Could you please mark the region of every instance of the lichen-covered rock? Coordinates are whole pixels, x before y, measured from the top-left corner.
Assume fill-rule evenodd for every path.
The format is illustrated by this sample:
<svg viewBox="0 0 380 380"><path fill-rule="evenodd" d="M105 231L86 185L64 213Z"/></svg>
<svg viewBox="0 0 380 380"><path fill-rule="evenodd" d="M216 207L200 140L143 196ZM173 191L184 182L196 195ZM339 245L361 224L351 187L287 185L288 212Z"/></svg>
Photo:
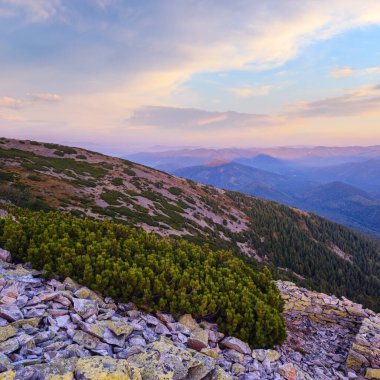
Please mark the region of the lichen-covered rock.
<svg viewBox="0 0 380 380"><path fill-rule="evenodd" d="M187 327L191 330L199 329L199 325L198 324L192 316L191 314L183 314L179 319L179 323Z"/></svg>
<svg viewBox="0 0 380 380"><path fill-rule="evenodd" d="M230 375L221 368L218 366L217 365L211 376L210 380L232 380L232 376Z"/></svg>
<svg viewBox="0 0 380 380"><path fill-rule="evenodd" d="M205 355L200 354L190 350L186 350L175 346L170 340L161 340L147 345L142 352L136 354L129 357L128 361L137 365L140 369L143 380L151 380L180 379L185 378L189 380L200 380L213 370L215 366L215 360Z"/></svg>
<svg viewBox="0 0 380 380"><path fill-rule="evenodd" d="M368 379L371 379L376 380L380 379L380 369L378 369L368 368L366 371L366 375L364 376Z"/></svg>
<svg viewBox="0 0 380 380"><path fill-rule="evenodd" d="M5 325L7 326L0 327L0 342L3 342L12 337L16 335L17 331L16 328L10 325Z"/></svg>
<svg viewBox="0 0 380 380"><path fill-rule="evenodd" d="M208 346L208 332L209 331L198 328L193 330L187 342L188 347L189 347L198 351L200 351Z"/></svg>
<svg viewBox="0 0 380 380"><path fill-rule="evenodd" d="M107 357L94 356L96 357L91 357L79 359L75 367L75 379L80 380L141 380L141 376L139 370L128 361L121 359L115 359Z"/></svg>
<svg viewBox="0 0 380 380"><path fill-rule="evenodd" d="M16 374L17 373L12 370L8 370L8 371L1 373L0 374L0 380L11 380L15 379L16 375Z"/></svg>

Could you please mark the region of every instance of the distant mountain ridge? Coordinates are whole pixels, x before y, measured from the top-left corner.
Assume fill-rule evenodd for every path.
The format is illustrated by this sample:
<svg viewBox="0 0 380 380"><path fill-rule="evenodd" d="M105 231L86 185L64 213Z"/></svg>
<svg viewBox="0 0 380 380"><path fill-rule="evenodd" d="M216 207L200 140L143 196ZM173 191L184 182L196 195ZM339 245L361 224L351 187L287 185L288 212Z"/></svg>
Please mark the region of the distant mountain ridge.
<svg viewBox="0 0 380 380"><path fill-rule="evenodd" d="M198 166L180 169L172 172L176 175L221 188L240 192L275 201L288 205L311 211L335 221L369 234L380 237L380 199L361 189L340 181L335 181L321 184L317 182L317 177L312 172L302 178L298 171L298 176L294 174L282 175L240 164L235 162L213 166ZM346 163L345 167L351 167ZM337 173L334 177L340 177Z"/></svg>
<svg viewBox="0 0 380 380"><path fill-rule="evenodd" d="M224 189L238 191L315 212L332 220L380 238L380 215L378 209L378 201L380 201L380 146L368 147L285 147L262 149L258 148L244 149L190 149L160 152L149 154L139 153L135 158L140 162L156 168L162 169L177 175ZM348 199L348 194L343 194L344 201L335 199L336 204L331 203L337 186L336 182L355 187L357 191L362 190L367 194L361 194L365 199ZM327 206L312 194L314 192L324 191L329 201Z"/></svg>

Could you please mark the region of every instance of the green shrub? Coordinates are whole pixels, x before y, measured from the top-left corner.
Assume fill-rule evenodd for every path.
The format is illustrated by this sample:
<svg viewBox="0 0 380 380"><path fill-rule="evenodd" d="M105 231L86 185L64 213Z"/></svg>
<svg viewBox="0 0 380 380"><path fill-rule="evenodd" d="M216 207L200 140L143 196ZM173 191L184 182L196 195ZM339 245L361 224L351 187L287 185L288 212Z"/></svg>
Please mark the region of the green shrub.
<svg viewBox="0 0 380 380"><path fill-rule="evenodd" d="M136 176L136 172L129 168L124 168L123 171L124 173L130 176Z"/></svg>
<svg viewBox="0 0 380 380"><path fill-rule="evenodd" d="M123 184L123 178L115 177L116 178L112 178L111 182L115 185L118 186L122 186Z"/></svg>
<svg viewBox="0 0 380 380"><path fill-rule="evenodd" d="M166 240L139 230L109 221L95 221L87 218L83 219L68 214L35 212L23 210L15 210L16 220L8 218L0 222L0 245L11 251L14 259L32 263L36 269L44 269L48 275L69 276L95 290L124 302L132 301L146 308L150 311L163 310L178 316L184 313L190 313L197 318L205 318L210 321L217 322L224 333L236 336L256 347L269 347L282 342L285 337L285 329L281 314L283 302L268 270L256 273L242 261L227 251L213 251L205 246L200 247L181 240Z"/></svg>
<svg viewBox="0 0 380 380"><path fill-rule="evenodd" d="M177 196L183 193L183 192L180 188L176 187L171 187L167 189L169 190L168 191L172 194Z"/></svg>
<svg viewBox="0 0 380 380"><path fill-rule="evenodd" d="M32 174L30 176L29 174L27 178L35 182L42 182L43 180L40 176Z"/></svg>

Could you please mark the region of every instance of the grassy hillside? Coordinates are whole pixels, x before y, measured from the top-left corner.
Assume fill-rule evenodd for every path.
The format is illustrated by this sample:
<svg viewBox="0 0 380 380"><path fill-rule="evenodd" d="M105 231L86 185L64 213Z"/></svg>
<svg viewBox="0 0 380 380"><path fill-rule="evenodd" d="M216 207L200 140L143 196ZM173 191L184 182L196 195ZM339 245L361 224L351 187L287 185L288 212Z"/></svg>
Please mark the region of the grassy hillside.
<svg viewBox="0 0 380 380"><path fill-rule="evenodd" d="M229 249L253 266L269 265L276 276L290 279L302 285L319 290L349 297L375 309L380 309L380 265L379 250L372 241L352 231L311 214L238 193L224 191L177 177L127 161L76 148L70 148L52 144L2 139L0 143L0 198L16 205L33 209L54 209L99 219L111 218L115 221L133 226L139 226L149 232L154 232L162 236L181 237L192 242L209 244L212 248Z"/></svg>

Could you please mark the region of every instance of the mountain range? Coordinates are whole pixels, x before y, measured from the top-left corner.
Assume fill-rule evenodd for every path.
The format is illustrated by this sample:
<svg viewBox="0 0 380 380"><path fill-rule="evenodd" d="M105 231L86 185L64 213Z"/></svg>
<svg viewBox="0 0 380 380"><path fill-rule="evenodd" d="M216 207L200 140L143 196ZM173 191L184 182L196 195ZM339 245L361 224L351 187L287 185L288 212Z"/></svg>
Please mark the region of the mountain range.
<svg viewBox="0 0 380 380"><path fill-rule="evenodd" d="M77 148L39 142L7 139L3 138L0 142L0 198L3 202L34 210L57 210L83 217L99 219L111 219L116 222L140 228L171 239L183 239L216 249L228 249L241 258L250 266L257 268L268 266L276 278L289 279L307 287L349 297L375 309L379 309L380 276L379 249L374 241L353 231L302 210L237 192L220 189L176 176L129 161ZM204 170L227 168L244 170L244 174L266 179L272 187L285 186L284 175L251 168L237 163L212 162ZM308 192L309 181L297 180L278 195L283 197L293 192L295 187L303 186L303 193L316 200L320 198L317 192ZM370 206L371 198L345 185L341 188L356 202ZM235 191L240 186L249 184L238 178L230 182ZM266 183L262 183L260 189L264 194ZM335 198L341 198L339 191Z"/></svg>
<svg viewBox="0 0 380 380"><path fill-rule="evenodd" d="M217 187L240 192L271 200L312 212L378 238L380 237L380 147L347 147L339 148L317 147L310 148L232 149L211 150L203 149L185 150L135 154L130 157L141 163L160 169L168 170L172 174Z"/></svg>

